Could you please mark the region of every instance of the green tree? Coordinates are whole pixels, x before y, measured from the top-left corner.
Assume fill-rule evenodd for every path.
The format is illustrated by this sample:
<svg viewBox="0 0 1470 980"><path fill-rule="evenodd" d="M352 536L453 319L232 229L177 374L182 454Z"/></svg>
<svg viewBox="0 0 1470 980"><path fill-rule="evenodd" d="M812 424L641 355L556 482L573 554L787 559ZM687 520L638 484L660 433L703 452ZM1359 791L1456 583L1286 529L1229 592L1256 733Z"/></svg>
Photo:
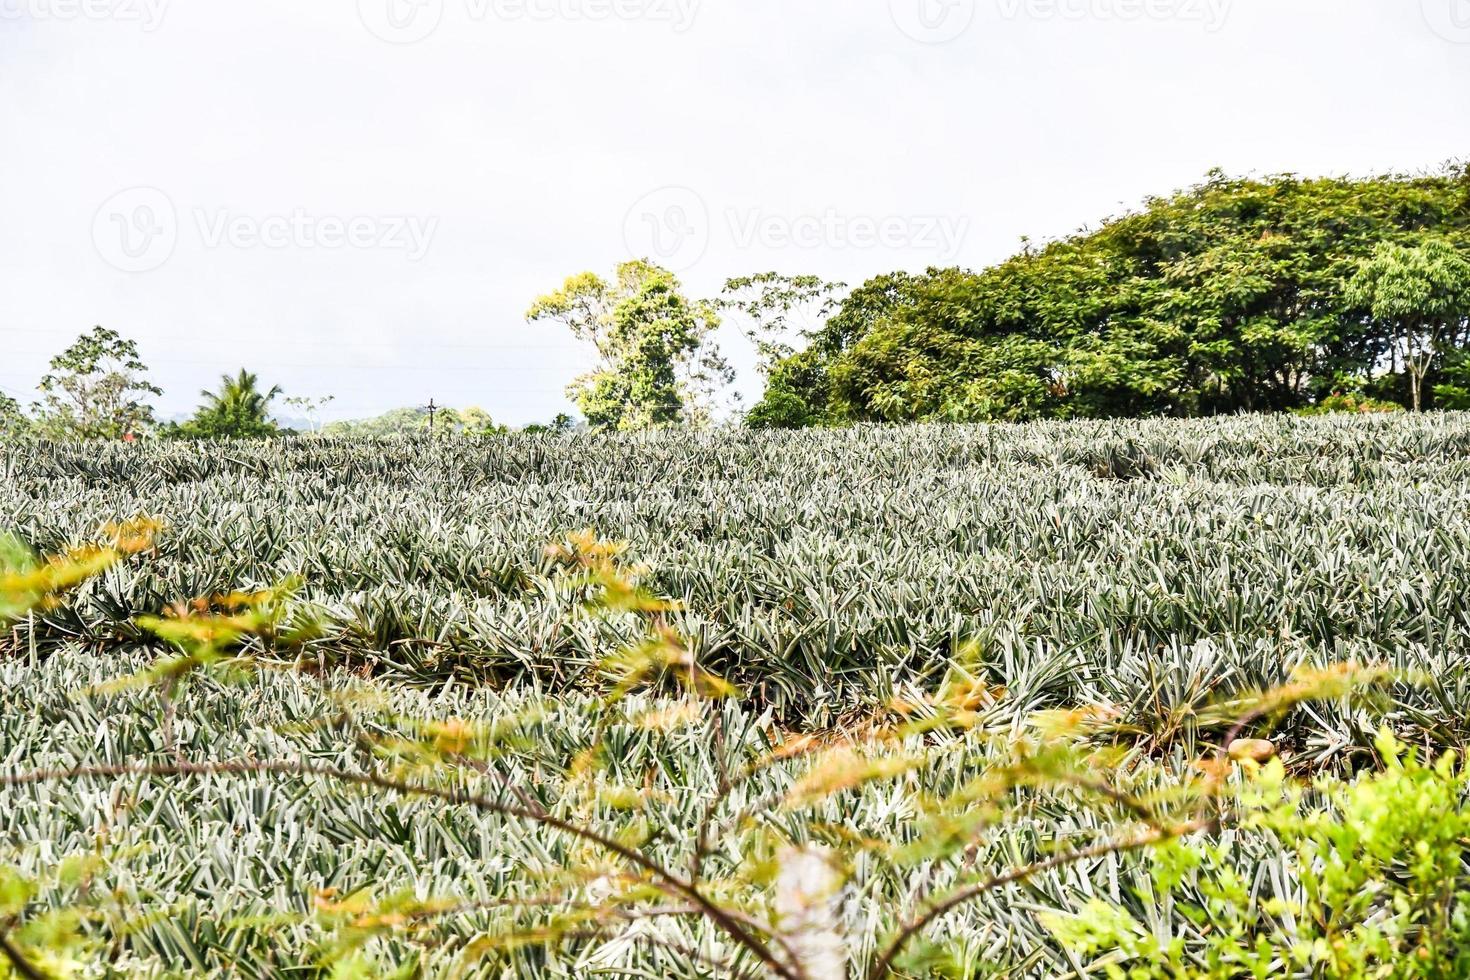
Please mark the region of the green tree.
<svg viewBox="0 0 1470 980"><path fill-rule="evenodd" d="M446 430L462 436L482 436L503 435L509 431L507 427L497 424L485 410L476 406L472 406L461 410L448 410L445 414Z"/></svg>
<svg viewBox="0 0 1470 980"><path fill-rule="evenodd" d="M844 284L828 282L816 276L787 276L772 272L728 280L718 302L721 309L733 312L757 355L757 370L769 381L762 401L744 415L744 425L757 429L790 429L822 424L825 395L815 398L805 387L798 355L807 351L826 331L829 320L842 308L841 295L847 288Z"/></svg>
<svg viewBox="0 0 1470 980"><path fill-rule="evenodd" d="M1433 391L1435 407L1447 410L1461 411L1470 410L1470 351L1463 347L1446 352L1438 372L1442 382L1434 386Z"/></svg>
<svg viewBox="0 0 1470 980"><path fill-rule="evenodd" d="M713 303L687 299L673 273L639 259L619 265L611 281L588 272L569 278L559 290L536 299L526 314L528 322L555 322L569 329L576 338L591 343L598 358L596 368L573 383L568 390L591 425L598 428L637 429L683 422L700 426L711 422L717 391L731 380L731 373L713 340L720 319Z"/></svg>
<svg viewBox="0 0 1470 980"><path fill-rule="evenodd" d="M1434 363L1450 349L1464 347L1470 315L1470 263L1455 245L1440 238L1429 238L1408 246L1386 242L1379 245L1348 284L1348 301L1366 311L1376 321L1384 325L1393 342L1392 353L1410 378L1413 410L1422 409L1424 381Z"/></svg>
<svg viewBox="0 0 1470 980"><path fill-rule="evenodd" d="M169 433L180 438L203 439L244 439L277 437L286 433L271 418L270 403L283 392L278 385L262 392L257 375L242 368L236 376L223 375L217 392L201 391L205 400L193 417Z"/></svg>
<svg viewBox="0 0 1470 980"><path fill-rule="evenodd" d="M884 318L910 301L909 287L920 279L900 271L875 277L851 292L835 309L822 296L819 315L804 333L805 349L775 361L769 371L765 399L747 415L746 424L752 427L797 427L849 420L844 409L834 405L830 371L855 343Z"/></svg>
<svg viewBox="0 0 1470 980"><path fill-rule="evenodd" d="M314 434L320 432L323 427L320 418L320 412L336 399L332 394L320 397L302 396L291 396L283 399L284 404L294 410L302 412L308 421L310 432Z"/></svg>
<svg viewBox="0 0 1470 980"><path fill-rule="evenodd" d="M1187 416L1306 408L1338 392L1403 398L1406 403L1463 338L1465 306L1455 296L1460 265L1445 251L1419 255L1418 299L1401 295L1374 314L1348 288L1380 246L1420 250L1427 240L1463 241L1470 232L1470 171L1459 168L1437 176L1306 180L1289 175L1243 181L1212 171L1201 184L1042 247L1024 246L1019 254L983 272L934 268L918 276L895 272L864 283L811 336L807 347L779 360L769 373L767 410L751 415L832 424L870 420L972 420L1164 415ZM1441 334L1426 359L1426 330Z"/></svg>
<svg viewBox="0 0 1470 980"><path fill-rule="evenodd" d="M777 383L769 386L762 400L745 415L744 424L751 429L800 429L819 424L820 418L802 397L783 384Z"/></svg>
<svg viewBox="0 0 1470 980"><path fill-rule="evenodd" d="M563 435L573 431L576 426L576 421L572 416L565 413L558 413L549 424L534 423L523 427L520 431L530 434L542 434Z"/></svg>
<svg viewBox="0 0 1470 980"><path fill-rule="evenodd" d="M742 329L758 354L758 370L768 378L777 364L795 354L799 346L804 347L817 332L841 307L840 295L847 287L841 283L829 283L816 276L787 276L774 272L728 279L718 302L720 309L733 311L740 316Z"/></svg>
<svg viewBox="0 0 1470 980"><path fill-rule="evenodd" d="M41 435L54 439L117 439L146 433L154 424L153 408L143 399L163 394L160 388L146 380L147 369L134 342L109 329L98 326L80 336L74 344L50 361L50 371L38 385L44 397L37 410L37 427Z"/></svg>
<svg viewBox="0 0 1470 980"><path fill-rule="evenodd" d="M31 433L32 425L18 401L3 392L0 392L0 440L8 441L25 437Z"/></svg>

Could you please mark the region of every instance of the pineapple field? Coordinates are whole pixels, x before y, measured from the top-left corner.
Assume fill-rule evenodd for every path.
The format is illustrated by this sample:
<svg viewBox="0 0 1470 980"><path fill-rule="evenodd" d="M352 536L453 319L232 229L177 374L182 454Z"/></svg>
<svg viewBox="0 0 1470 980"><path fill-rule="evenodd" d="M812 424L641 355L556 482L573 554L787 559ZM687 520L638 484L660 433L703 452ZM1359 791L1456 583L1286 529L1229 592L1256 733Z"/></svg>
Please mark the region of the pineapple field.
<svg viewBox="0 0 1470 980"><path fill-rule="evenodd" d="M443 441L319 439L209 444L24 444L0 448L0 530L11 532L12 576L46 574L34 555L71 555L116 523L146 517L150 540L10 612L1 639L0 927L15 975L652 977L1359 976L1406 956L1449 976L1470 958L1460 751L1470 723L1470 414L843 428L839 430L514 436ZM832 865L832 893L793 910L783 890L800 854ZM1231 744L1246 735L1267 745L1248 761Z"/></svg>

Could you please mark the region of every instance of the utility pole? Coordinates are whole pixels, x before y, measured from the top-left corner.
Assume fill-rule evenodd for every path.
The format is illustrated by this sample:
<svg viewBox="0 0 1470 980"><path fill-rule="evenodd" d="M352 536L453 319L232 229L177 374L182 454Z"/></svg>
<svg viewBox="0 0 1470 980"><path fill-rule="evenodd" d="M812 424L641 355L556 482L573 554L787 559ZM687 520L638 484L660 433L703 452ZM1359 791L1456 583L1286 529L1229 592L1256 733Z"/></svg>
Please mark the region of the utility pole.
<svg viewBox="0 0 1470 980"><path fill-rule="evenodd" d="M434 433L435 417L440 408L435 403L432 397L426 408L428 413L429 423L429 434L432 439Z"/></svg>

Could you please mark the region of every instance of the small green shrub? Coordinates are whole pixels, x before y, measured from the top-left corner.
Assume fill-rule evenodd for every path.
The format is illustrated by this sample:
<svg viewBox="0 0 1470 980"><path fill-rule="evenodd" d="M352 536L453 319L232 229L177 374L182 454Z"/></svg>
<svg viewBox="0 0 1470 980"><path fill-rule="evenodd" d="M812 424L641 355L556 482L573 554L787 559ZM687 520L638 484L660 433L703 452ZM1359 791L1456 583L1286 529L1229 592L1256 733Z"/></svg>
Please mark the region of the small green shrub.
<svg viewBox="0 0 1470 980"><path fill-rule="evenodd" d="M1134 980L1188 976L1235 978L1305 976L1354 980L1373 977L1444 978L1470 974L1470 813L1464 806L1470 791L1470 769L1456 752L1428 761L1384 731L1377 744L1385 767L1350 780L1324 777L1309 785L1288 779L1279 759L1262 769L1251 768L1234 803L1239 809L1232 834L1260 838L1281 857L1276 872L1263 877L1241 863L1239 841L1203 838L1171 841L1155 851L1151 890L1136 896L1138 903L1163 903L1184 918L1183 927L1166 931L1150 928L1134 910L1099 899L1089 903L1077 914L1045 917L1055 934L1076 951L1100 957L1095 964L1109 976Z"/></svg>
<svg viewBox="0 0 1470 980"><path fill-rule="evenodd" d="M1403 406L1395 402L1383 400L1356 393L1336 393L1323 399L1315 405L1297 410L1296 414L1307 417L1342 413L1369 414L1404 412Z"/></svg>
<svg viewBox="0 0 1470 980"><path fill-rule="evenodd" d="M820 418L798 394L785 387L774 385L767 390L763 399L746 414L743 424L752 429L779 429L796 430L819 424Z"/></svg>

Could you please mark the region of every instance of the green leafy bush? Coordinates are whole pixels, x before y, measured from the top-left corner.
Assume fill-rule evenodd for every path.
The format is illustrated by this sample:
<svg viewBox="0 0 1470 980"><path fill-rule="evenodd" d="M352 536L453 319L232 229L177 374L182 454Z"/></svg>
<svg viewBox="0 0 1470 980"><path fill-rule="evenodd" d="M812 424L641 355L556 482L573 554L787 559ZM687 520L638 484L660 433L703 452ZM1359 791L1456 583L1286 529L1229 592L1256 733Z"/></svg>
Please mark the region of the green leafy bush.
<svg viewBox="0 0 1470 980"><path fill-rule="evenodd" d="M1426 761L1385 730L1377 743L1385 768L1349 780L1325 776L1309 786L1290 781L1279 761L1250 775L1238 800L1237 835L1264 838L1279 857L1271 874L1263 876L1242 864L1239 843L1227 840L1175 840L1155 853L1151 885L1136 896L1138 902L1166 904L1182 917L1175 928L1156 930L1128 908L1096 898L1075 915L1048 915L1047 924L1070 948L1099 957L1094 965L1110 976L1138 979L1189 976L1232 978L1302 976L1339 978L1464 976L1470 969L1470 870L1466 863L1470 821L1464 805L1470 790L1470 771L1456 752Z"/></svg>
<svg viewBox="0 0 1470 980"><path fill-rule="evenodd" d="M1355 393L1333 393L1315 405L1297 410L1297 414L1306 417L1339 413L1365 414L1402 412L1404 407L1395 402L1386 401Z"/></svg>

